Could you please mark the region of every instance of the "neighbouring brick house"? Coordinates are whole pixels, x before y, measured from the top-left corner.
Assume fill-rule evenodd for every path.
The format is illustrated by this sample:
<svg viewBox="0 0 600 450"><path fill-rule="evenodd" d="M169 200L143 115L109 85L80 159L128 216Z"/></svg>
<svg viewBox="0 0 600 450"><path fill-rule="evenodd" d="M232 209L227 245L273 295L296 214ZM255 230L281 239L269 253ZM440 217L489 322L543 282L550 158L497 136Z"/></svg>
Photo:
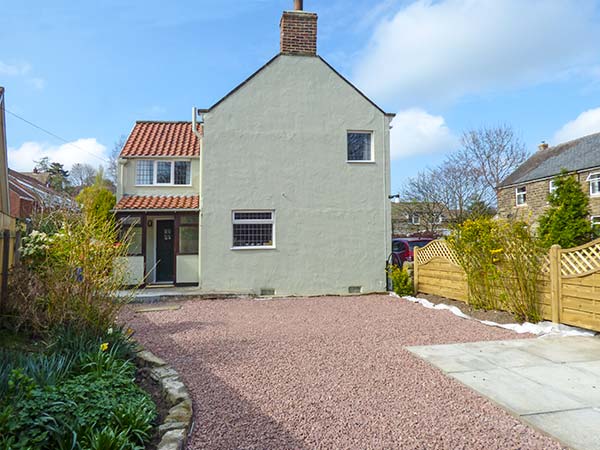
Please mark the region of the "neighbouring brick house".
<svg viewBox="0 0 600 450"><path fill-rule="evenodd" d="M40 176L48 174L24 173L18 172L8 168L8 178L10 198L10 211L12 216L22 219L29 218L35 212L65 207L70 208L75 208L76 204L71 198L54 190L40 180L48 177Z"/></svg>
<svg viewBox="0 0 600 450"><path fill-rule="evenodd" d="M450 215L446 207L440 204L427 204L416 202L399 202L391 204L392 228L392 235L395 237L403 237L415 235L425 235L437 237L444 235L448 233Z"/></svg>
<svg viewBox="0 0 600 450"><path fill-rule="evenodd" d="M551 147L545 143L539 144L538 151L502 182L497 190L498 210L498 216L502 218L513 218L526 220L532 223L536 222L549 206L547 197L553 188L553 180L564 168L577 179L583 191L590 196L591 222L600 223L600 132Z"/></svg>

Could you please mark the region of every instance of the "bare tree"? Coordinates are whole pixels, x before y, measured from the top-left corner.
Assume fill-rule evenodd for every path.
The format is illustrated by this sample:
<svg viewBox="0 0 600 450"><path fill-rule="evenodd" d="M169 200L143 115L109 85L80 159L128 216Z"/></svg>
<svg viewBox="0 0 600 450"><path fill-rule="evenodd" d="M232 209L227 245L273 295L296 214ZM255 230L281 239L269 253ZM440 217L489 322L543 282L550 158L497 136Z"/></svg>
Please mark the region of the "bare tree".
<svg viewBox="0 0 600 450"><path fill-rule="evenodd" d="M524 144L510 125L501 124L494 127L484 127L474 130L465 131L461 138L462 149L456 157L471 165L481 180L485 190L483 198L488 204L496 205L496 189L500 183L527 159L528 153Z"/></svg>
<svg viewBox="0 0 600 450"><path fill-rule="evenodd" d="M72 166L69 177L72 186L79 188L90 186L94 184L95 178L98 171L94 167L89 164L85 163L77 163Z"/></svg>
<svg viewBox="0 0 600 450"><path fill-rule="evenodd" d="M109 181L115 185L117 184L118 168L118 160L121 152L125 144L127 139L127 135L121 135L119 139L114 144L110 154L109 159L106 176Z"/></svg>

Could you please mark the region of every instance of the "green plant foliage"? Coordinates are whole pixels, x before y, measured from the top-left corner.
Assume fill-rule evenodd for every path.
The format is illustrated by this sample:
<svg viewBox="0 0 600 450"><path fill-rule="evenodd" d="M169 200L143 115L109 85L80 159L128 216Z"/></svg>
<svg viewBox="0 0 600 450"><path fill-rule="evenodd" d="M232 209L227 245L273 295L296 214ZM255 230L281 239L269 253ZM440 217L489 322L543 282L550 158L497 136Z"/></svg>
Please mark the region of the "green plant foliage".
<svg viewBox="0 0 600 450"><path fill-rule="evenodd" d="M116 197L110 190L105 187L95 184L83 189L76 198L76 200L81 206L86 216L91 220L104 220L109 221L113 220L113 214L111 211L114 207L116 203Z"/></svg>
<svg viewBox="0 0 600 450"><path fill-rule="evenodd" d="M543 249L527 224L523 222L500 221L487 218L473 220L469 220L455 229L448 239L448 243L455 251L466 274L469 293L469 303L476 308L488 310L505 310L514 314L517 319L538 322L541 318L539 308L537 286L544 254Z"/></svg>
<svg viewBox="0 0 600 450"><path fill-rule="evenodd" d="M83 448L136 448L148 437L151 424L156 415L156 409L148 395L131 381L135 368L132 363L125 363L129 365L128 370L119 372L104 371L100 372L94 371L74 376L59 385L40 387L18 371L14 371L10 381L13 387L8 396L12 404L0 403L0 436L12 436L15 441L14 448L27 448L56 449L59 441L62 447L76 440L83 444ZM117 417L114 411L123 411L124 405L138 412L136 419L125 420L123 414ZM114 435L113 441L124 447L108 446L106 439ZM106 447L95 447L95 442L107 445ZM107 426L112 432L105 435L104 430ZM80 430L86 430L87 436L81 435Z"/></svg>
<svg viewBox="0 0 600 450"><path fill-rule="evenodd" d="M553 181L556 188L548 197L550 208L540 217L538 231L543 247L548 248L556 243L564 248L574 247L585 243L593 239L594 235L589 218L589 198L583 191L577 180L564 171Z"/></svg>
<svg viewBox="0 0 600 450"><path fill-rule="evenodd" d="M119 262L126 254L127 245L115 245L123 239L115 222L94 218L85 218L79 213L63 211L39 221L48 232L33 231L23 239L24 256L21 264L14 268L10 281L10 292L4 324L14 329L27 328L35 335L46 336L57 328L71 328L74 332L91 331L99 335L112 325L121 306L132 298L133 291L126 297L116 294L123 284L126 271Z"/></svg>
<svg viewBox="0 0 600 450"><path fill-rule="evenodd" d="M414 291L413 280L406 267L402 268L396 265L393 265L388 268L388 273L392 281L393 285L394 292L400 296L410 295L414 295Z"/></svg>

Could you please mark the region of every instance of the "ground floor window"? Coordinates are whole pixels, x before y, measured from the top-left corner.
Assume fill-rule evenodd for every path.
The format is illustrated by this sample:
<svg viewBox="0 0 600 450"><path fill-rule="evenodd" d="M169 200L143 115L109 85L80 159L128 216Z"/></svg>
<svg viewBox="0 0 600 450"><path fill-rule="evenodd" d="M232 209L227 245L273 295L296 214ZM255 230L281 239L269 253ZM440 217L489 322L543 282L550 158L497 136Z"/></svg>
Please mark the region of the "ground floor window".
<svg viewBox="0 0 600 450"><path fill-rule="evenodd" d="M184 255L188 254L190 255L199 253L199 241L198 214L194 214L192 215L181 215L179 222L179 254Z"/></svg>
<svg viewBox="0 0 600 450"><path fill-rule="evenodd" d="M141 218L136 216L127 216L120 220L121 229L120 234L120 238L122 242L128 242L127 256L139 256L143 254L142 228L141 223Z"/></svg>
<svg viewBox="0 0 600 450"><path fill-rule="evenodd" d="M264 247L272 248L275 246L274 239L274 211L233 211L232 219L233 223L233 248L251 248Z"/></svg>

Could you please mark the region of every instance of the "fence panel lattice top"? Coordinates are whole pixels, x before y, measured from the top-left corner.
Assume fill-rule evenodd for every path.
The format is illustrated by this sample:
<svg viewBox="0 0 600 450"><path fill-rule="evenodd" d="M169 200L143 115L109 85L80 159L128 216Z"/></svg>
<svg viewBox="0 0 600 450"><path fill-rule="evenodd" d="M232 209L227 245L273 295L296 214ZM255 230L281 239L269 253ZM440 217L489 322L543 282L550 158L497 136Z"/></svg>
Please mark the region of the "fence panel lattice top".
<svg viewBox="0 0 600 450"><path fill-rule="evenodd" d="M417 251L417 264L426 264L434 258L437 257L441 257L446 259L455 265L460 266L459 258L453 249L451 249L446 241L440 240L434 240Z"/></svg>
<svg viewBox="0 0 600 450"><path fill-rule="evenodd" d="M561 251L561 275L564 277L576 277L600 271L600 239L596 240L584 245L570 249L565 249Z"/></svg>

